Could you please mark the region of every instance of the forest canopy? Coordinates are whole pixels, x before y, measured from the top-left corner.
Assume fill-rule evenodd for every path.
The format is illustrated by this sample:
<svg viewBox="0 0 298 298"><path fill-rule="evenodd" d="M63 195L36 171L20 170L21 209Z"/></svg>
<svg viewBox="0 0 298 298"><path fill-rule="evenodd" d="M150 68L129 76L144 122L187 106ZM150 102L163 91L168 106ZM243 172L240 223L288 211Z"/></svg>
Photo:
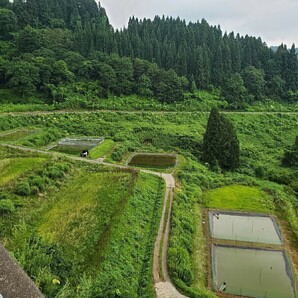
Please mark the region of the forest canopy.
<svg viewBox="0 0 298 298"><path fill-rule="evenodd" d="M147 19L140 20L132 16L126 28L116 31L110 24L105 9L93 0L16 0L11 3L7 0L0 0L0 88L12 88L22 97L33 95L41 96L47 102L64 102L69 92L88 95L93 98L134 94L146 97L152 97L167 103L183 100L185 92L193 92L197 89L211 90L217 87L221 92L221 97L227 101L230 107L237 109L267 97L288 102L298 102L298 62L294 43L290 49L283 44L274 50L270 48L259 38L230 33L223 33L220 26L210 26L206 20L188 23L178 18L156 16L153 20Z"/></svg>

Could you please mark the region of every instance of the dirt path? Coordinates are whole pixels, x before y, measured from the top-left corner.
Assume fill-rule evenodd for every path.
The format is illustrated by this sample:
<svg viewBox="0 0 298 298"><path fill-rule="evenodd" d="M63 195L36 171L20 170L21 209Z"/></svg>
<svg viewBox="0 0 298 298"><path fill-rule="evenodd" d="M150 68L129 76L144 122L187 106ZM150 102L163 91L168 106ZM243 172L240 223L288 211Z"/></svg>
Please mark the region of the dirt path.
<svg viewBox="0 0 298 298"><path fill-rule="evenodd" d="M58 110L54 111L40 111L18 112L8 112L0 113L0 116L15 116L26 115L30 116L39 115L65 114L78 114L101 113L110 113L131 114L140 114L144 113L153 114L192 114L196 113L205 114L209 114L209 111L166 111L134 110L130 110L132 111L126 110ZM272 111L274 112L266 111L255 111L257 112L249 111L221 111L222 113L227 114L238 114L261 115L266 114L270 115L281 114L294 115L298 115L298 112L288 111Z"/></svg>
<svg viewBox="0 0 298 298"><path fill-rule="evenodd" d="M162 214L158 231L154 247L153 262L153 276L157 298L187 298L179 293L171 282L168 271L167 261L170 231L170 222L172 209L173 197L175 186L175 180L172 174L163 173L142 169L137 169L141 172L161 177L165 181L166 187L164 198ZM31 152L41 153L49 155L58 155L69 158L73 160L81 161L94 164L98 164L123 169L135 169L134 167L108 163L103 161L103 159L93 160L80 157L72 156L61 153L51 152L43 150L8 144L0 144L3 146ZM160 256L161 249L163 254ZM0 282L1 280L1 271L0 273ZM161 262L161 268L159 267Z"/></svg>

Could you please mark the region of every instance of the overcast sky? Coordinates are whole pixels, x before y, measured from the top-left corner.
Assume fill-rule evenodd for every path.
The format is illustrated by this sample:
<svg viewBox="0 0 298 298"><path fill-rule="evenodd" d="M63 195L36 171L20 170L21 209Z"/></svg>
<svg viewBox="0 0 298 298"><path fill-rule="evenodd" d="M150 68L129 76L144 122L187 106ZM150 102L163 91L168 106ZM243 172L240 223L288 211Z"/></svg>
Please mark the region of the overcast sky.
<svg viewBox="0 0 298 298"><path fill-rule="evenodd" d="M116 28L121 28L127 25L129 17L134 15L139 18L152 18L156 15L177 16L188 21L196 21L205 18L210 24L215 25L220 24L222 31L240 33L242 36L246 34L259 37L270 46L285 43L290 47L294 41L298 48L298 0L100 0L101 4L106 10L111 23Z"/></svg>

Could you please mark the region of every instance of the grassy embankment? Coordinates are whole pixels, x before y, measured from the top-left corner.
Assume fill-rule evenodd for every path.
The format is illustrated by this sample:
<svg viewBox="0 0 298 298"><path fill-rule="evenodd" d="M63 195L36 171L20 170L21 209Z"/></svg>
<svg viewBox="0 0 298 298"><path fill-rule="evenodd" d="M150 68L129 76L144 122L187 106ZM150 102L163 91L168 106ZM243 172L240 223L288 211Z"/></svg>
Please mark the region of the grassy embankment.
<svg viewBox="0 0 298 298"><path fill-rule="evenodd" d="M1 154L7 173L5 177L14 177L0 185L1 227L1 239L44 293L48 297L92 297L106 297L120 293L134 297L153 297L153 287L151 277L151 268L153 245L160 217L163 194L163 184L159 178L130 171L113 171L106 168L67 161L66 159L47 157L32 157L33 153L28 154L1 147ZM17 158L24 166L20 170L13 161ZM28 164L28 160L35 160L39 162ZM7 205L8 200L12 208L3 208ZM60 284L53 282L56 278Z"/></svg>

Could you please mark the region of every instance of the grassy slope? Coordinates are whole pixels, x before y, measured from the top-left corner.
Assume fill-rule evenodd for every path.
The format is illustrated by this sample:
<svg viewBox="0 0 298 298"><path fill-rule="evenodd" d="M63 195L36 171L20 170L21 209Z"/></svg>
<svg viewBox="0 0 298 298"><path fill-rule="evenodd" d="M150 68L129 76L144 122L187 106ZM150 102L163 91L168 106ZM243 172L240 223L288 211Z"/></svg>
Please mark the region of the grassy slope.
<svg viewBox="0 0 298 298"><path fill-rule="evenodd" d="M152 254L154 243L156 233L160 219L164 187L159 178L142 173L136 183L135 189L131 198L123 211L122 217L116 225L112 233L112 238L103 263L101 272L96 277L97 282L93 294L99 293L99 297L107 297L113 293L118 292L121 297L155 297L152 282ZM108 272L113 272L112 276ZM134 278L138 275L138 279Z"/></svg>
<svg viewBox="0 0 298 298"><path fill-rule="evenodd" d="M107 230L119 216L119 208L125 205L131 186L131 174L119 173L91 173L83 169L78 169L70 181L57 194L43 215L38 230L41 237L51 243L58 243L64 247L71 258L75 259L77 263L83 262L87 262L86 268L98 267L98 264L89 263L87 259L94 251L100 239L104 236L108 239L110 235L104 235ZM104 242L100 250L104 250Z"/></svg>
<svg viewBox="0 0 298 298"><path fill-rule="evenodd" d="M202 203L199 207L199 214L204 205L201 188L206 189L213 189L228 185L238 184L256 187L265 190L270 195L271 201L275 202L275 207L284 219L290 223L293 231L297 232L297 218L293 206L293 195L286 192L283 186L278 186L273 183L268 183L255 178L256 170L261 167L264 173L263 179L267 179L272 173L278 173L282 177L294 175L294 170L280 167L280 163L285 149L293 144L297 129L298 115L283 115L273 114L269 115L229 114L228 116L235 124L241 144L242 155L241 159L242 163L238 173L232 174L227 173L221 174L213 173L195 161L190 152L197 155L200 149L196 147L192 150L191 145L201 142L208 115L199 113L189 114L155 114L147 113L139 114L94 113L88 114L21 116L13 118L3 117L2 127L0 122L0 128L7 130L14 127L30 125L39 125L56 128L65 133L75 133L110 136L116 142L127 142L134 150L159 151L173 151L177 150L192 160L188 159L183 169L179 169L180 173L179 178L182 185L182 190L186 197L176 198L176 202L173 207L173 223L171 242L172 248L183 248L184 252L170 255L170 257L177 256L177 259L173 258L173 265L177 260L177 265L182 275L186 272L194 275L189 285L193 286L206 285L205 275L196 276L196 266L193 261L194 250L199 255L200 250L193 246L194 235L200 235L195 239L203 239L201 226L196 232L191 227L197 224L196 202ZM189 268L178 262L179 257L187 258L189 254ZM257 209L258 204L255 200L249 208L253 210ZM237 207L234 200L232 208L240 208L241 204ZM199 294L193 294L194 298L202 294L202 287ZM201 264L197 270L202 270L205 266ZM203 243L200 249L205 248ZM186 142L189 137L191 142ZM147 140L151 140L150 145ZM242 208L246 208L243 204Z"/></svg>
<svg viewBox="0 0 298 298"><path fill-rule="evenodd" d="M104 140L100 145L96 147L91 150L90 149L90 153L89 157L92 159L96 159L101 157L110 155L111 151L112 152L114 145L114 141L111 139L106 139L108 140Z"/></svg>
<svg viewBox="0 0 298 298"><path fill-rule="evenodd" d="M8 194L13 201L19 207L11 214L5 214L1 217L0 226L6 226L1 231L1 239L5 244L15 255L24 268L48 297L95 297L95 290L97 297L106 297L112 293L129 293L130 297L154 297L154 290L151 277L152 251L160 217L164 188L162 180L154 176L123 171L112 171L101 167L74 163L69 173L57 182L54 188L47 188L45 192L30 196L20 197L14 194L15 185L11 183L4 185L1 190ZM18 160L33 160L33 157L26 157L26 153L15 150L6 156L5 147L1 151L1 156L13 161L19 155ZM22 173L22 180L29 179L37 169L25 166L26 171ZM52 283L54 277L62 282L60 286Z"/></svg>

